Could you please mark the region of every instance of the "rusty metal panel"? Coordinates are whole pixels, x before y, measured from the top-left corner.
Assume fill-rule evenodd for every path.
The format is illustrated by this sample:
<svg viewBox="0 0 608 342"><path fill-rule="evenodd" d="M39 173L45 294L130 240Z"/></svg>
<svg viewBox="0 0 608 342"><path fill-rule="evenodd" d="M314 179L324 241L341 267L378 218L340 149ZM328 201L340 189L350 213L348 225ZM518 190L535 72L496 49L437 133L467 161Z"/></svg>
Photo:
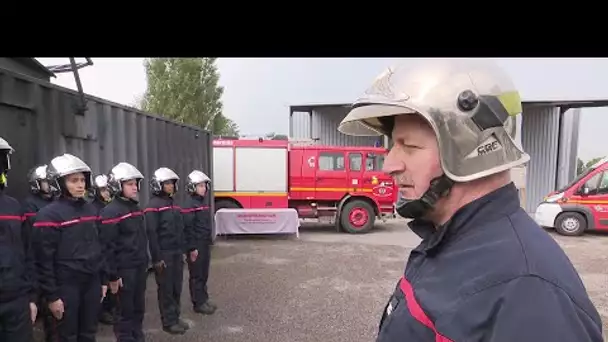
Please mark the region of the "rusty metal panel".
<svg viewBox="0 0 608 342"><path fill-rule="evenodd" d="M185 195L184 188L185 179L192 169L200 169L212 178L212 137L210 133L199 128L181 124L102 99L86 95L88 111L83 115L74 114L79 98L77 92L41 80L0 69L0 136L6 139L16 150L11 159L12 165L7 193L21 200L27 195L28 187L25 176L28 170L36 164L49 163L53 157L66 152L76 155L89 164L94 173L106 173L118 162L129 162L139 168L146 178L142 184L141 200L144 205L149 197L149 180L154 170L163 166L172 168L181 178L178 200L183 200ZM211 194L209 202L213 203L213 195Z"/></svg>
<svg viewBox="0 0 608 342"><path fill-rule="evenodd" d="M555 189L557 170L557 164L559 132L559 113L560 109L556 107L538 106L524 106L522 117L522 144L524 149L530 156L530 161L527 166L526 189L526 204L525 208L527 212L534 213L538 205L547 194Z"/></svg>

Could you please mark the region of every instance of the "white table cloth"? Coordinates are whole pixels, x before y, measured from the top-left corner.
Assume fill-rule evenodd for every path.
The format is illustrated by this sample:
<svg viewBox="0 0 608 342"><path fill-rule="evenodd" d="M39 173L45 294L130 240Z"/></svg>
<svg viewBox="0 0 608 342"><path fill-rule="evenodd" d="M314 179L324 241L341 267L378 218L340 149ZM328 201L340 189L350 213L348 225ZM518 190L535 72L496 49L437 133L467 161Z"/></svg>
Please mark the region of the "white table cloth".
<svg viewBox="0 0 608 342"><path fill-rule="evenodd" d="M248 234L295 234L299 238L299 231L300 221L296 210L289 208L274 209L272 208L265 208L261 209L221 209L216 212L215 217L215 235Z"/></svg>

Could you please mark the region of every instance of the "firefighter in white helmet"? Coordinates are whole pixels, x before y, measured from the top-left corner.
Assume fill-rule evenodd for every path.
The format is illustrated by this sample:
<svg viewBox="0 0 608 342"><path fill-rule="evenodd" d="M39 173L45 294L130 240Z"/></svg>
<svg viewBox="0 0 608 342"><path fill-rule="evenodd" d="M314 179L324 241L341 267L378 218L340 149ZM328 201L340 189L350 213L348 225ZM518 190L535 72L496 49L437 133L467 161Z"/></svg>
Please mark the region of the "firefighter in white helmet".
<svg viewBox="0 0 608 342"><path fill-rule="evenodd" d="M99 210L85 198L92 185L91 170L87 164L77 157L68 153L52 158L47 171L47 178L52 189L59 197L36 214L34 226L40 233L40 242L37 246L36 256L42 296L48 305L53 317L57 341L95 341L100 305L107 291L101 242L99 238L97 224Z"/></svg>
<svg viewBox="0 0 608 342"><path fill-rule="evenodd" d="M385 71L355 104L338 128L342 133L354 135L386 134L392 138L394 144L384 162L384 171L392 175L399 187L402 200L397 205L397 213L412 220L409 227L423 239L411 253L404 273L386 306L380 322L378 341L545 341L602 341L602 322L575 269L555 241L521 208L517 190L510 178L510 169L527 162L529 157L516 142L515 117L522 112L522 104L516 89L508 76L490 60L430 60L413 67L400 66Z"/></svg>
<svg viewBox="0 0 608 342"><path fill-rule="evenodd" d="M170 334L184 334L189 328L188 324L180 318L180 303L182 290L184 258L187 248L184 237L184 224L181 209L177 204L174 197L178 189L179 176L172 170L166 167L161 167L155 171L150 181L150 188L152 195L145 210L146 227L149 239L150 253L155 270L155 276L158 288L158 302L163 330Z"/></svg>
<svg viewBox="0 0 608 342"><path fill-rule="evenodd" d="M117 341L145 341L142 325L145 311L145 297L148 262L148 240L146 234L143 214L139 202L140 183L145 178L136 167L126 162L121 162L114 166L109 174L108 186L113 197L112 201L100 211L100 233L104 242L109 283L110 295L115 293L118 299L116 305L118 313L114 329Z"/></svg>
<svg viewBox="0 0 608 342"><path fill-rule="evenodd" d="M33 225L36 213L41 209L49 204L53 202L53 196L47 178L47 164L38 165L29 170L27 177L29 188L29 195L23 200L24 221L23 228L26 241L30 241L32 250L35 250L35 246L39 241L39 230L34 230ZM50 313L47 305L38 298L38 315L42 322L45 335L45 340L49 342L53 341L52 315Z"/></svg>
<svg viewBox="0 0 608 342"><path fill-rule="evenodd" d="M34 268L34 264L29 241L24 241L24 235L22 231L23 211L19 202L5 192L8 185L7 175L11 168L10 157L14 150L7 141L0 137L0 340L4 342L14 342L29 341L33 338L32 327L37 315Z"/></svg>
<svg viewBox="0 0 608 342"><path fill-rule="evenodd" d="M92 202L99 211L106 206L110 202L112 198L110 191L108 187L108 176L104 174L101 174L94 177L93 184L91 191Z"/></svg>
<svg viewBox="0 0 608 342"><path fill-rule="evenodd" d="M210 264L212 235L211 226L211 215L209 205L209 196L206 196L210 190L211 180L206 174L198 170L194 170L188 175L186 185L186 190L189 195L183 209L185 230L185 238L188 251L189 283L190 295L193 306L193 310L198 313L209 315L214 313L217 307L213 302L209 300L207 285Z"/></svg>
<svg viewBox="0 0 608 342"><path fill-rule="evenodd" d="M108 184L108 176L104 174L100 174L94 177L92 187L90 190L90 197L92 197L91 203L96 207L99 213L106 205L108 205L112 199ZM112 325L114 324L116 320L117 300L115 295L110 292L108 292L101 305L99 315L99 322L103 324ZM97 228L101 228L101 223ZM100 231L100 237L101 235L101 229Z"/></svg>

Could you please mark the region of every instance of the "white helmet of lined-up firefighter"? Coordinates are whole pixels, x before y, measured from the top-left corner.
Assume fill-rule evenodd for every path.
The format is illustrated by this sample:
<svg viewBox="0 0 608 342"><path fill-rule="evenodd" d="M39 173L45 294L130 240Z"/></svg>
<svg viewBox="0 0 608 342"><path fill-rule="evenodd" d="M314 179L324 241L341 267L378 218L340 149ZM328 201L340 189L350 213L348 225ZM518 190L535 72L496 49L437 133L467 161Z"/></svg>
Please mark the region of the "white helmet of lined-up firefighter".
<svg viewBox="0 0 608 342"><path fill-rule="evenodd" d="M14 151L10 144L4 139L0 136L0 189L1 189L7 186L7 172L11 169L10 156Z"/></svg>
<svg viewBox="0 0 608 342"><path fill-rule="evenodd" d="M28 183L30 187L30 192L34 194L40 193L44 193L42 182L48 182L47 177L47 170L48 166L46 164L40 165L34 167L28 171L27 177Z"/></svg>
<svg viewBox="0 0 608 342"><path fill-rule="evenodd" d="M108 186L108 176L104 175L105 174L100 174L95 177L93 183L93 187L97 190L101 189L109 187Z"/></svg>
<svg viewBox="0 0 608 342"><path fill-rule="evenodd" d="M99 197L99 198L104 200L105 201L110 199L106 199L102 194L102 190L106 189L110 191L108 187L108 176L104 174L99 174L93 178L93 184L90 190L90 195Z"/></svg>
<svg viewBox="0 0 608 342"><path fill-rule="evenodd" d="M193 194L196 193L196 189L197 185L201 183L205 183L208 191L211 181L211 179L203 172L198 170L194 170L187 176L186 190L189 194Z"/></svg>
<svg viewBox="0 0 608 342"><path fill-rule="evenodd" d="M123 182L135 179L137 182L137 186L138 192L140 189L140 184L144 177L142 173L133 165L125 162L121 162L114 166L111 170L109 174L109 186L110 190L114 195L118 194L122 192L122 186Z"/></svg>
<svg viewBox="0 0 608 342"><path fill-rule="evenodd" d="M178 186L179 176L172 170L166 167L161 167L155 171L150 181L150 189L153 194L160 194L162 191L162 186L164 182L169 181L173 181L174 185L174 191L177 192L178 190Z"/></svg>
<svg viewBox="0 0 608 342"><path fill-rule="evenodd" d="M55 192L67 194L67 188L65 184L65 177L72 174L79 173L83 173L85 180L85 190L89 190L92 188L91 169L86 163L79 158L69 153L65 153L52 159L47 169L47 177L51 189Z"/></svg>
<svg viewBox="0 0 608 342"><path fill-rule="evenodd" d="M493 61L477 59L459 59L455 60L428 60L414 67L401 66L390 68L380 75L369 89L353 104L352 109L339 125L339 132L350 135L391 135L396 115L419 115L428 123L435 133L438 143L441 165L444 175L438 182L435 197L447 192L454 182L467 182L504 171L527 162L530 158L516 140L516 116L523 112L520 96L510 78Z"/></svg>

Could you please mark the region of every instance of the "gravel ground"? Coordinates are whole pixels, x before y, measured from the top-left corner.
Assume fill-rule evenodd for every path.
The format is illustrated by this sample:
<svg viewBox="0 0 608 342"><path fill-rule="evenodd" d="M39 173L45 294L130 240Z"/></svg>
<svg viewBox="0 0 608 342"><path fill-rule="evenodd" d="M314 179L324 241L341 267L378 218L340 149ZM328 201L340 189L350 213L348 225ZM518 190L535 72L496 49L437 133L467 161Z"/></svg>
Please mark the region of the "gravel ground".
<svg viewBox="0 0 608 342"><path fill-rule="evenodd" d="M153 276L149 277L147 296L147 312L144 324L148 342L163 341L241 341L245 342L374 341L379 317L386 301L403 269L409 250L419 242L419 238L406 229L404 221L395 220L379 225L373 233L360 236L339 234L326 226L305 224L299 240L294 237L246 237L222 238L214 245L209 292L219 308L214 316L202 316L194 314L190 305L185 272L182 296L182 316L192 327L184 336L172 336L161 331L156 296L156 286ZM608 322L608 234L589 234L583 237L567 238L550 233L563 247L578 269L605 322ZM114 341L110 327L100 326L98 342Z"/></svg>
<svg viewBox="0 0 608 342"><path fill-rule="evenodd" d="M550 231L552 236L556 239L567 254L577 269L598 311L602 317L604 325L605 337L605 341L608 341L608 308L608 233L589 233L580 237L564 237Z"/></svg>

